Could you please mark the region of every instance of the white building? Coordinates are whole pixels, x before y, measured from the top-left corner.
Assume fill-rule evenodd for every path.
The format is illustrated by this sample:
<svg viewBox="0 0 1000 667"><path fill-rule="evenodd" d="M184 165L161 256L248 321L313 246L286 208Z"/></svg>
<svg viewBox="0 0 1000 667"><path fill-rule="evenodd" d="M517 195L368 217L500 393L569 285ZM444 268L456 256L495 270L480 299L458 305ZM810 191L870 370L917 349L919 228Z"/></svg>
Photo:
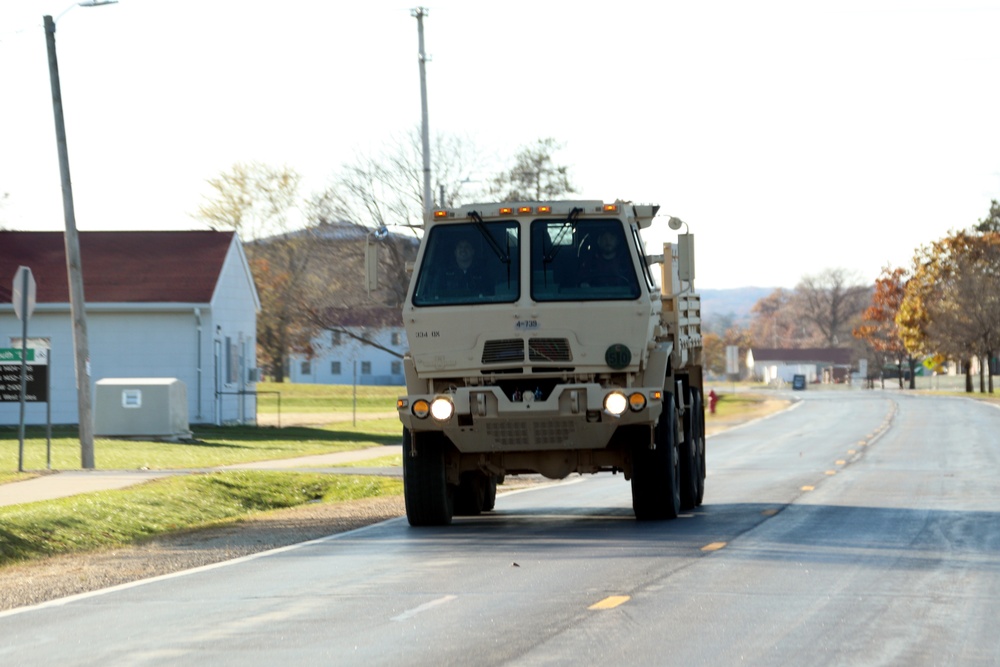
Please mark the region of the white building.
<svg viewBox="0 0 1000 667"><path fill-rule="evenodd" d="M851 367L851 350L844 348L810 348L796 349L754 348L747 351L746 366L751 376L756 380L771 383L791 383L795 375L804 375L807 383L820 382L824 383L841 382L848 377Z"/></svg>
<svg viewBox="0 0 1000 667"><path fill-rule="evenodd" d="M312 341L313 352L311 356L299 353L290 354L289 377L291 382L316 384L400 386L405 384L402 356L409 347L399 311L394 309L375 308L346 311L339 320L340 331L328 331ZM357 337L363 338L376 345L361 342Z"/></svg>
<svg viewBox="0 0 1000 667"><path fill-rule="evenodd" d="M176 378L185 383L190 423L254 422L255 418L256 318L261 306L239 238L232 232L191 231L187 232L83 232L79 234L90 354L90 385L107 378ZM74 349L63 232L0 232L0 348L19 347L22 328L11 303L13 278L19 266L29 266L37 285L37 304L28 324L28 341L40 340L49 345L49 402L52 424L78 424L78 404L75 380ZM19 421L19 403L0 402L0 425L16 425ZM27 424L46 424L46 403L37 402L26 405Z"/></svg>

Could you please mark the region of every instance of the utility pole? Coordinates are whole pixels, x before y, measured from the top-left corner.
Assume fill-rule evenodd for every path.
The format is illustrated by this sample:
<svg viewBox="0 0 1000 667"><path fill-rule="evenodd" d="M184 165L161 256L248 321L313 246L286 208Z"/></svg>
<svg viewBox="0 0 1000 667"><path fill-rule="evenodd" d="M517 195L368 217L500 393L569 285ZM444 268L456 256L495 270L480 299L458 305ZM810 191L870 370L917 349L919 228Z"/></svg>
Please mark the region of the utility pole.
<svg viewBox="0 0 1000 667"><path fill-rule="evenodd" d="M65 245L74 346L75 367L78 401L79 434L81 447L81 466L85 469L95 468L91 392L89 372L89 351L79 238L76 226L60 85L55 45L55 22L51 16L45 14L43 18L46 37L55 124L65 217Z"/></svg>
<svg viewBox="0 0 1000 667"><path fill-rule="evenodd" d="M426 79L426 58L424 43L423 18L429 13L425 7L417 7L411 11L411 15L417 19L418 25L420 83L421 91L422 123L421 129L423 160L423 211L425 221L429 218L432 209L431 176L427 96Z"/></svg>

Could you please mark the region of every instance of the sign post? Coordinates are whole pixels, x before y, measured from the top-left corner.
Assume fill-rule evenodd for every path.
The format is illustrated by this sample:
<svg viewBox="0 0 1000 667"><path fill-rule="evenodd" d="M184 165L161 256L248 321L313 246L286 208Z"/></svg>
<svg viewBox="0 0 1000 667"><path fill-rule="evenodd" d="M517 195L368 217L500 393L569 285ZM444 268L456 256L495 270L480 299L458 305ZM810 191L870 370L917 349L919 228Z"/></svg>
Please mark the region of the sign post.
<svg viewBox="0 0 1000 667"><path fill-rule="evenodd" d="M14 278L12 293L12 301L15 313L22 323L22 334L20 388L19 448L19 462L18 471L23 473L23 456L25 429L25 401L27 378L27 331L28 321L34 309L36 293L36 284L30 268L25 266L19 266Z"/></svg>

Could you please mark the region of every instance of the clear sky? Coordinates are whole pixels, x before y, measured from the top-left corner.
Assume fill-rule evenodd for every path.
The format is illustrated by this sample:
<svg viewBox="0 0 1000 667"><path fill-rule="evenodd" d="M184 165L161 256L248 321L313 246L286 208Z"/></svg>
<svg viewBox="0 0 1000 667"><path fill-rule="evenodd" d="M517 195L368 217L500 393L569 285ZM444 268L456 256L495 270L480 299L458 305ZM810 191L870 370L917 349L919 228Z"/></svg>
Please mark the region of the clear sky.
<svg viewBox="0 0 1000 667"><path fill-rule="evenodd" d="M1000 0L681 0L596 2L428 0L425 27L431 131L469 136L486 154L511 155L521 146L550 135L566 145L556 159L569 166L581 198L651 202L688 222L697 239L698 287L794 286L802 276L840 266L872 281L884 264L908 265L915 248L986 217L991 199L1000 199L1000 48ZM78 229L203 229L192 216L208 191L205 182L241 160L287 165L303 174L307 191L322 189L338 166L419 125L420 118L416 6L394 0L318 1L307 0L121 0L117 5L72 8L69 0L0 1L0 176L0 225L13 229L61 230L63 218L42 15L58 15L57 40Z"/></svg>

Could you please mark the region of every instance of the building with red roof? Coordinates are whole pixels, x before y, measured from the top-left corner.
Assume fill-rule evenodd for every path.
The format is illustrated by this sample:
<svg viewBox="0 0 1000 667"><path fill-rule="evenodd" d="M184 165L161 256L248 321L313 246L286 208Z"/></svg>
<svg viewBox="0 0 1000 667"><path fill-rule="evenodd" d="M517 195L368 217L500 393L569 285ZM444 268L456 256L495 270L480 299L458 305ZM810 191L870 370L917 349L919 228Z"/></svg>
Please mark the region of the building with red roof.
<svg viewBox="0 0 1000 667"><path fill-rule="evenodd" d="M246 422L256 419L252 393L256 376L256 318L261 306L242 244L234 232L199 231L81 232L79 236L90 353L91 385L104 378L178 378L186 385L190 419L194 423ZM28 340L48 345L49 399L52 423L78 423L73 337L63 232L0 231L0 348L19 347L23 323L16 317L12 301L14 276L20 266L30 267L36 284L36 305L28 323ZM19 423L18 402L0 401L0 426ZM43 401L27 404L26 421L30 424L44 424L47 418Z"/></svg>

